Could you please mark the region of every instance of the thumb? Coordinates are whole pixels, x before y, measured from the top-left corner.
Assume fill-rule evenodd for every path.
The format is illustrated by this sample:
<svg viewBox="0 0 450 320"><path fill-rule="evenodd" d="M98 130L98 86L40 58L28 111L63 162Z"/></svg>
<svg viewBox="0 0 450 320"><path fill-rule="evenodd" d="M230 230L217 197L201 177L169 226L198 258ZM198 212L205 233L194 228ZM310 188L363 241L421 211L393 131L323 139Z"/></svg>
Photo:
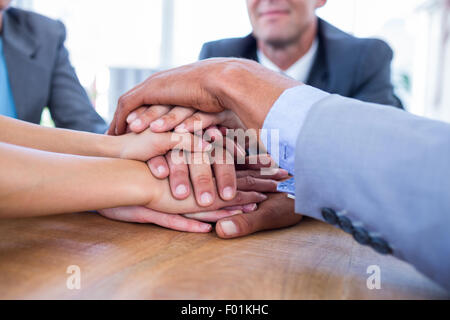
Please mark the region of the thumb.
<svg viewBox="0 0 450 320"><path fill-rule="evenodd" d="M216 225L216 233L220 238L229 239L241 237L252 234L259 231L264 230L263 226L265 218L261 213L255 212L251 214L241 214L237 215L227 218L219 220Z"/></svg>
<svg viewBox="0 0 450 320"><path fill-rule="evenodd" d="M112 136L116 135L115 131L116 123L116 119L114 118L111 123L108 129L107 134L107 135L111 135Z"/></svg>
<svg viewBox="0 0 450 320"><path fill-rule="evenodd" d="M277 207L270 204L266 204L272 200L270 199L259 205L261 206L257 211L250 213L237 215L219 220L216 225L216 233L220 238L229 239L241 237L261 231L288 227L297 224L302 219L302 215L295 214L293 206L289 205L282 205Z"/></svg>

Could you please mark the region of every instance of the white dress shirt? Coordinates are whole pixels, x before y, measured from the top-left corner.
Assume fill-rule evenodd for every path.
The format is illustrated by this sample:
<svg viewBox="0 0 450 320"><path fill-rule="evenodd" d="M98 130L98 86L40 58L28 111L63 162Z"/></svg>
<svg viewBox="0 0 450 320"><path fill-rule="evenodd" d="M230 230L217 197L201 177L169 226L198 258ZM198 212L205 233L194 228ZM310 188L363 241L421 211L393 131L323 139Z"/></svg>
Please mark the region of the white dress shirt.
<svg viewBox="0 0 450 320"><path fill-rule="evenodd" d="M292 175L294 175L296 147L297 139L301 131L310 109L322 100L330 96L330 94L307 85L300 85L296 87L288 89L279 97L270 110L263 124L263 128L267 135L266 147L268 151L281 168L286 169ZM278 150L279 154L274 154L272 149L274 149L272 145L272 133L274 129L277 133L279 138L278 147L274 150Z"/></svg>
<svg viewBox="0 0 450 320"><path fill-rule="evenodd" d="M308 77L313 65L317 54L318 48L318 41L316 37L311 47L307 53L293 64L290 68L286 70L282 70L269 59L261 50L257 50L257 56L260 63L267 68L274 71L287 75L295 80L300 81L304 83L307 81Z"/></svg>

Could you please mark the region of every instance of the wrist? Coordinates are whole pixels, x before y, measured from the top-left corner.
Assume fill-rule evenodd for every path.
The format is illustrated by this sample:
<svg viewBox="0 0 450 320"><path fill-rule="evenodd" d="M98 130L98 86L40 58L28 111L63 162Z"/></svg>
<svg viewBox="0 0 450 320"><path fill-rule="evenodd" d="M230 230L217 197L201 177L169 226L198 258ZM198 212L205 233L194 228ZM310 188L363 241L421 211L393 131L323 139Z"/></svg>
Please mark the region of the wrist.
<svg viewBox="0 0 450 320"><path fill-rule="evenodd" d="M122 158L121 156L123 152L125 141L124 136L116 136L104 135L100 135L99 139L98 139L96 144L96 148L98 152L97 156L103 157L114 158Z"/></svg>
<svg viewBox="0 0 450 320"><path fill-rule="evenodd" d="M281 75L267 69L256 62L242 59L227 59L221 65L219 71L215 74L215 78L210 80L217 98L224 108L233 111L240 118L247 128L256 129L261 129L264 123L266 117L273 105L285 90L300 85L301 83L290 78Z"/></svg>
<svg viewBox="0 0 450 320"><path fill-rule="evenodd" d="M216 72L211 72L209 77L206 80L205 85L211 87L212 95L215 96L218 101L224 109L232 111L239 116L246 111L246 105L240 107L239 98L239 80L241 79L243 71L239 59L223 59L220 63L216 65L217 69ZM245 86L240 88L242 91L245 90Z"/></svg>
<svg viewBox="0 0 450 320"><path fill-rule="evenodd" d="M146 163L132 160L120 160L127 164L125 169L119 174L124 176L118 183L120 190L119 194L121 193L126 194L130 201L127 205L134 205L145 206L154 201L158 191L156 187L157 180L152 175Z"/></svg>

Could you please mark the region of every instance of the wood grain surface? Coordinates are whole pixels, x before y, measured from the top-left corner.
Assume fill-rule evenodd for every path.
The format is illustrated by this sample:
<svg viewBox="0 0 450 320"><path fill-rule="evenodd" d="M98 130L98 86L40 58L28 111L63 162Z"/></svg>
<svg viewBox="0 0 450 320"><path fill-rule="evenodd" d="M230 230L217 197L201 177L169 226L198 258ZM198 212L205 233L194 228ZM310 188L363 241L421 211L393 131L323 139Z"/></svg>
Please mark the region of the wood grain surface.
<svg viewBox="0 0 450 320"><path fill-rule="evenodd" d="M309 219L291 228L260 233L236 240L221 240L214 234L191 234L172 231L155 226L124 223L108 220L91 212L30 219L0 221L0 299L346 299L448 299L446 292L420 274L412 267L390 256L380 256L369 248L358 245L352 238L341 231L323 223ZM368 276L366 272L369 265L378 265L381 269L381 290L369 290L366 285ZM65 284L69 275L66 271L69 265L78 265L81 270L81 290L69 290Z"/></svg>

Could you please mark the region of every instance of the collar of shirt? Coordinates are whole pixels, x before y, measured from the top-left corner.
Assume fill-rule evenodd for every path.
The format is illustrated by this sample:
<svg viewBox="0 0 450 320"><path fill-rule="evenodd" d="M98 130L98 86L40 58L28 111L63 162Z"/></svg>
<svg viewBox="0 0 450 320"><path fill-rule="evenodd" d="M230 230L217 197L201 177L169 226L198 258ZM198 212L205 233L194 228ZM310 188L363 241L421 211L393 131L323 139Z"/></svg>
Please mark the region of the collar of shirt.
<svg viewBox="0 0 450 320"><path fill-rule="evenodd" d="M318 49L318 42L317 38L316 38L308 52L302 57L294 63L291 67L286 70L282 70L271 61L261 50L257 50L258 59L261 64L267 68L280 73L287 75L292 78L296 80L301 82L306 83L308 77L313 65Z"/></svg>

